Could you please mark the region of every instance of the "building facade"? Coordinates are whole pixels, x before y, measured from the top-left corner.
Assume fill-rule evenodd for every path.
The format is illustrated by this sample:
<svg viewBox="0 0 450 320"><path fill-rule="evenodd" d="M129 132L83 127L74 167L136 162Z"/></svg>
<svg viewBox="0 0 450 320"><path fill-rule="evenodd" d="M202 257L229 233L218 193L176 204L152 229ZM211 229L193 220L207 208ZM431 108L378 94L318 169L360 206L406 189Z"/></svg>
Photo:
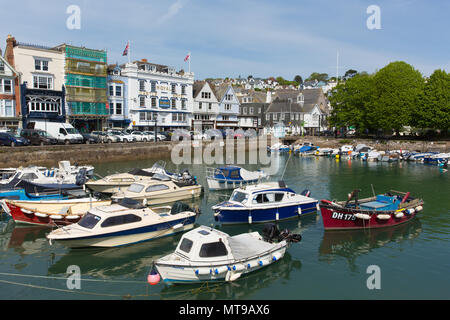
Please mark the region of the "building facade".
<svg viewBox="0 0 450 320"><path fill-rule="evenodd" d="M127 85L127 78L121 75L121 68L117 65L113 65L108 67L107 85L108 87L108 107L109 111L108 126L110 128L119 128L126 129L130 124L131 120L129 119L129 115L126 96L128 96Z"/></svg>
<svg viewBox="0 0 450 320"><path fill-rule="evenodd" d="M174 68L149 62L145 59L121 65L121 75L127 78L127 103L131 122L130 127L137 130L153 130L156 128L161 131L179 128L189 129L192 123L193 107L193 93L194 73L176 72Z"/></svg>
<svg viewBox="0 0 450 320"><path fill-rule="evenodd" d="M213 86L212 88L218 101L219 107L219 113L217 117L216 124L216 129L233 129L238 128L239 124L238 123L239 107L240 105L239 100L231 84L223 83L217 86Z"/></svg>
<svg viewBox="0 0 450 320"><path fill-rule="evenodd" d="M63 44L56 48L64 55L64 68L66 92L66 108L69 122L76 128L82 132L89 132L93 130L99 130L106 125L109 114L107 107L107 53L103 50L97 50Z"/></svg>
<svg viewBox="0 0 450 320"><path fill-rule="evenodd" d="M20 93L19 87L17 86L18 82L18 73L3 56L0 49L0 128L5 128L14 130L20 127L20 109L16 109L17 105L16 100L20 101ZM21 106L19 101L18 105Z"/></svg>
<svg viewBox="0 0 450 320"><path fill-rule="evenodd" d="M20 91L20 99L16 101L16 113L20 107L20 113L22 121L22 126L25 128L30 120L51 121L63 122L67 119L64 106L65 100L64 77L64 57L58 49L39 45L27 44L18 42L12 37L8 37L6 52L14 64L13 66L20 75L19 83L21 85L15 88Z"/></svg>
<svg viewBox="0 0 450 320"><path fill-rule="evenodd" d="M210 84L206 81L195 81L193 87L193 113L192 128L204 130L216 128L216 123L217 117L219 113L219 106L218 101L212 89Z"/></svg>

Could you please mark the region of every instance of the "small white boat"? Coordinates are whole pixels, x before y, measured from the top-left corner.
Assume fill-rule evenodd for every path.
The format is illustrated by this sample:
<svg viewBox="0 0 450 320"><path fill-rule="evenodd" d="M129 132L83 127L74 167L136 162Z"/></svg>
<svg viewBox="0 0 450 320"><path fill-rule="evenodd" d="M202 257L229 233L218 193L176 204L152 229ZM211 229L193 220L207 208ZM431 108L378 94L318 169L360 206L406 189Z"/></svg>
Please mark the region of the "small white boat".
<svg viewBox="0 0 450 320"><path fill-rule="evenodd" d="M126 199L120 202L111 205L95 207L88 211L79 222L66 226L58 228L47 235L47 239L51 241L58 241L66 246L74 248L79 247L114 247L146 241L170 235L193 228L198 213L194 211L184 204L176 203L172 206L166 206L153 208L149 208L136 201L130 199Z"/></svg>
<svg viewBox="0 0 450 320"><path fill-rule="evenodd" d="M322 156L328 156L332 154L333 154L333 149L331 148L319 148L317 151L317 155Z"/></svg>
<svg viewBox="0 0 450 320"><path fill-rule="evenodd" d="M207 175L207 182L209 190L219 190L234 189L238 187L242 187L248 185L256 184L262 179L268 178L268 175L261 170L255 171L249 171L243 168L236 166L223 166L225 167L211 168L207 168L206 177Z"/></svg>
<svg viewBox="0 0 450 320"><path fill-rule="evenodd" d="M270 147L268 147L268 151L273 152L287 152L291 150L291 147L288 145L283 144L279 142L280 143L276 143L272 146Z"/></svg>
<svg viewBox="0 0 450 320"><path fill-rule="evenodd" d="M283 258L286 250L290 242L297 242L301 240L301 236L292 234L286 231L281 233L276 229L275 225L270 225L264 238L257 232L245 233L233 236L209 227L201 226L183 235L174 253L165 256L155 261L154 266L164 282L178 282L183 283L213 281L233 281L246 274L270 265ZM273 233L276 237L270 238L269 233Z"/></svg>

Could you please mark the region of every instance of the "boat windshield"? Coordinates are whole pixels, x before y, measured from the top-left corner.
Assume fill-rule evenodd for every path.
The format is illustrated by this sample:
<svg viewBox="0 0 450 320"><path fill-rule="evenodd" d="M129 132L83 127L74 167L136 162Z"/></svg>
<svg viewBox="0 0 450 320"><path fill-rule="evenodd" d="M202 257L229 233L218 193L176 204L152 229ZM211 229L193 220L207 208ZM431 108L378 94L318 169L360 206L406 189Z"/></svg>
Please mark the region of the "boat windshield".
<svg viewBox="0 0 450 320"><path fill-rule="evenodd" d="M143 190L144 186L145 185L139 184L133 183L133 185L132 183L128 189L129 192L138 193L139 193Z"/></svg>
<svg viewBox="0 0 450 320"><path fill-rule="evenodd" d="M78 222L79 225L85 228L91 229L95 227L95 225L102 219L98 216L93 214L88 212L88 213L84 215L82 219Z"/></svg>
<svg viewBox="0 0 450 320"><path fill-rule="evenodd" d="M232 194L230 201L234 201L242 203L245 202L248 198L248 194L242 192L236 191Z"/></svg>

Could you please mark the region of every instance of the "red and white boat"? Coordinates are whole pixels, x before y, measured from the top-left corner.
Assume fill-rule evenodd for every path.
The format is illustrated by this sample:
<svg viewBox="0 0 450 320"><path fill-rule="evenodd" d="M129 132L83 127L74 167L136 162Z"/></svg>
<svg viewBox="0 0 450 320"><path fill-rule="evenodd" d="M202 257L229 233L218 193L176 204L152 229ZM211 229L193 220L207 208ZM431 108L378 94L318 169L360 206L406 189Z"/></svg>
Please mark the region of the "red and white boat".
<svg viewBox="0 0 450 320"><path fill-rule="evenodd" d="M409 192L407 193L391 190L390 192L372 197L358 200L358 194L361 190L354 190L349 196L347 201L337 201L321 200L319 205L325 230L337 230L341 229L345 230L389 227L401 224L410 220L419 212L423 209L424 200L411 197Z"/></svg>
<svg viewBox="0 0 450 320"><path fill-rule="evenodd" d="M75 199L47 201L31 201L3 200L9 209L9 213L16 223L53 226L58 225L68 225L79 221L90 208L100 206L108 205L112 202L109 200L103 200L87 198L83 198L79 199Z"/></svg>

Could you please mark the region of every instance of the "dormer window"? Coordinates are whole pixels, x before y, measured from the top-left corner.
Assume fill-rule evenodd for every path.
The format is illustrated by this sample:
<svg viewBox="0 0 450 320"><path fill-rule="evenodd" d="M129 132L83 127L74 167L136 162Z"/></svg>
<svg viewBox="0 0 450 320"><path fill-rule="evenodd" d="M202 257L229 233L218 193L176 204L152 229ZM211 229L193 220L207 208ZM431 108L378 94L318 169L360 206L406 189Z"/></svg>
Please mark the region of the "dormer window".
<svg viewBox="0 0 450 320"><path fill-rule="evenodd" d="M297 102L299 102L303 103L304 102L304 98L303 94L299 94L297 97Z"/></svg>

